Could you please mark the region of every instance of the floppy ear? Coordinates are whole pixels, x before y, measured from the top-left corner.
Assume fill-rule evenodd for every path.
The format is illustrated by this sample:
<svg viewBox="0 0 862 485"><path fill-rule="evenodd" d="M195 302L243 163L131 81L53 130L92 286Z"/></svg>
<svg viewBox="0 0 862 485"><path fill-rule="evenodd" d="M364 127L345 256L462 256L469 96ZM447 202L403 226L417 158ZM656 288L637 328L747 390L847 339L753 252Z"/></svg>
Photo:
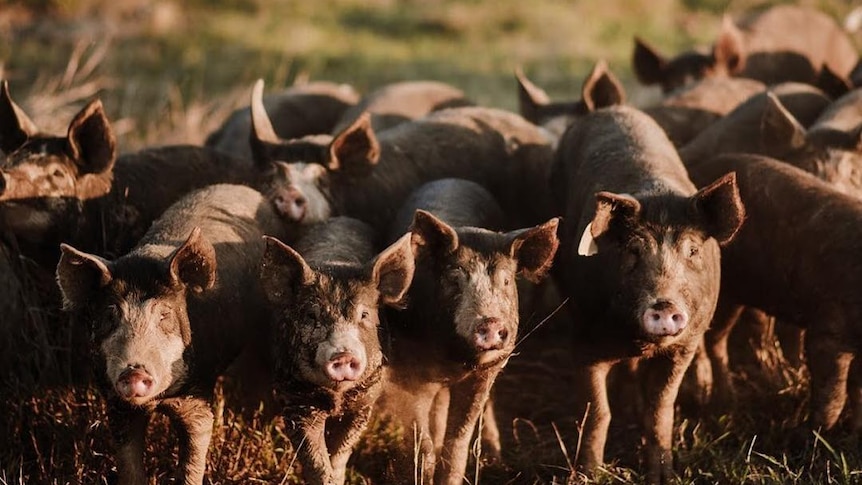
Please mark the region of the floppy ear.
<svg viewBox="0 0 862 485"><path fill-rule="evenodd" d="M586 226L579 243L578 254L582 256L591 256L598 253L598 248L595 240L607 232L610 228L612 223L625 224L637 218L641 209L640 203L634 198L626 194L617 194L603 191L596 194L596 212L591 222Z"/></svg>
<svg viewBox="0 0 862 485"><path fill-rule="evenodd" d="M263 79L258 79L254 84L251 95L250 106L251 127L249 141L254 160L259 168L267 168L271 162L269 154L271 146L278 145L281 141L275 132L270 119L266 111L263 101L264 82Z"/></svg>
<svg viewBox="0 0 862 485"><path fill-rule="evenodd" d="M766 104L761 119L761 140L762 146L767 153L779 153L788 150L795 150L801 148L806 143L806 130L784 106L776 95L768 90Z"/></svg>
<svg viewBox="0 0 862 485"><path fill-rule="evenodd" d="M363 112L352 124L335 136L329 147L329 160L328 167L330 171L340 170L353 175L363 175L369 173L374 166L378 163L380 155L380 147L378 141L371 125L371 115L367 112Z"/></svg>
<svg viewBox="0 0 862 485"><path fill-rule="evenodd" d="M664 82L665 76L665 69L667 65L667 59L651 46L638 37L634 37L635 47L633 57L633 68L637 78L641 84L647 85L660 84Z"/></svg>
<svg viewBox="0 0 862 485"><path fill-rule="evenodd" d="M4 80L0 84L0 150L7 154L12 153L23 145L29 138L38 133L38 129L35 125L24 112L12 99L9 90L8 81Z"/></svg>
<svg viewBox="0 0 862 485"><path fill-rule="evenodd" d="M532 228L517 232L510 245L510 255L518 261L518 269L525 278L534 283L538 283L545 277L551 266L559 244L557 233L560 218L554 218L542 224Z"/></svg>
<svg viewBox="0 0 862 485"><path fill-rule="evenodd" d="M109 284L112 279L112 275L109 268L110 262L98 256L82 252L66 244L61 244L61 257L56 270L56 277L62 296L63 310L68 311L79 309L84 306L97 290Z"/></svg>
<svg viewBox="0 0 862 485"><path fill-rule="evenodd" d="M733 21L729 15L725 14L722 20L721 30L713 47L713 57L717 65L724 66L728 74L736 74L742 71L745 65L746 57L746 50L742 33Z"/></svg>
<svg viewBox="0 0 862 485"><path fill-rule="evenodd" d="M200 227L195 227L184 244L177 249L171 256L169 266L169 274L173 281L184 285L193 291L198 293L210 288L215 284L217 263L215 249L202 235Z"/></svg>
<svg viewBox="0 0 862 485"><path fill-rule="evenodd" d="M459 244L457 234L453 228L429 212L417 208L411 227L410 225L413 254L420 258L427 251L435 252L440 250L445 254L451 253L457 249Z"/></svg>
<svg viewBox="0 0 862 485"><path fill-rule="evenodd" d="M693 205L706 233L715 239L723 246L729 243L740 229L745 219L745 209L738 190L735 172L729 172L692 196Z"/></svg>
<svg viewBox="0 0 862 485"><path fill-rule="evenodd" d="M582 99L590 112L606 107L617 105L621 105L625 103L625 91L621 84L613 74L609 70L607 64L604 60L599 60L593 68L590 74L586 79L582 87Z"/></svg>
<svg viewBox="0 0 862 485"><path fill-rule="evenodd" d="M371 280L377 287L380 293L380 299L382 303L392 306L397 306L402 303L405 295L411 284L415 268L415 264L412 249L411 234L406 234L379 254L372 265Z"/></svg>
<svg viewBox="0 0 862 485"><path fill-rule="evenodd" d="M519 109L522 116L527 120L533 123L539 123L538 114L539 108L550 103L550 99L546 92L531 82L525 75L519 66L515 71L515 76L518 83Z"/></svg>
<svg viewBox="0 0 862 485"><path fill-rule="evenodd" d="M261 283L267 298L272 304L282 304L291 300L297 287L304 284L310 284L314 277L314 272L307 264L300 254L274 237L264 236L266 243L266 248L261 261L260 272Z"/></svg>
<svg viewBox="0 0 862 485"><path fill-rule="evenodd" d="M111 126L104 112L101 101L97 99L89 103L77 114L70 124L67 136L69 154L78 166L81 172L94 174L108 172L113 166L117 155L116 140Z"/></svg>
<svg viewBox="0 0 862 485"><path fill-rule="evenodd" d="M831 70L828 65L824 63L821 68L814 85L819 88L831 98L835 100L846 94L853 89L852 82L848 79L840 76Z"/></svg>

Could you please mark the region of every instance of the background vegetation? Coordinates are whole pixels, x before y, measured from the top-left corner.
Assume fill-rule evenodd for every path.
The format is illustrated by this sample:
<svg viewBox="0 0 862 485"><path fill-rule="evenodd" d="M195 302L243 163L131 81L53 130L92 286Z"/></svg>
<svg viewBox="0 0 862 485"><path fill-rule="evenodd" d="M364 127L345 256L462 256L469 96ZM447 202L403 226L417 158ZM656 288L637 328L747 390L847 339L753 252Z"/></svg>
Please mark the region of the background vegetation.
<svg viewBox="0 0 862 485"><path fill-rule="evenodd" d="M479 104L516 109L516 94L512 71L518 65L554 98L578 98L582 79L596 59L604 58L623 81L634 104L643 106L658 98L658 91L636 87L629 64L633 35L640 35L668 53L693 44L706 44L715 34L723 11L740 12L758 1L693 0L404 0L0 0L0 77L10 80L12 94L43 130L62 134L74 113L93 96L102 98L125 151L167 143L199 143L236 107L246 104L252 82L262 76L271 91L305 78L350 83L363 93L389 81L432 78L458 86ZM52 281L0 279L0 483L110 483L112 466L101 397L90 387L69 385L77 380L76 350L61 315L39 304L38 291ZM843 435L820 437L801 427L806 415L806 371L790 366L779 353L761 357L762 367L738 374L742 394L735 412L699 416L682 408L676 439L679 483L862 483L862 454L854 437ZM478 481L485 483L563 483L571 479L579 441L567 378L566 320L558 315L528 337L495 388L505 448L503 462L484 466ZM209 479L214 483L298 483L291 447L277 425L224 411L211 448ZM620 403L607 453L616 459L596 483L638 483L637 430L624 416L629 403ZM375 430L359 450L351 482L362 484L384 467L387 430ZM164 483L174 465L173 442L162 419L154 422L148 462L155 483ZM850 0L805 1L843 19L853 6ZM25 268L29 263L12 258L0 265L0 272ZM525 319L524 333L544 319L545 311Z"/></svg>

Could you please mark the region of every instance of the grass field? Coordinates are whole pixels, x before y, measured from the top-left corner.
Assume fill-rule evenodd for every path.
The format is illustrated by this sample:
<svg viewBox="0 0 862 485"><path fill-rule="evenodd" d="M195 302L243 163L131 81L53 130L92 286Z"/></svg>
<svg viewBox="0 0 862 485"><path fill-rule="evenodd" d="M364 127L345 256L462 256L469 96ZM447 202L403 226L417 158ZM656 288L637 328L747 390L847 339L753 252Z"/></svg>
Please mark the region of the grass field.
<svg viewBox="0 0 862 485"><path fill-rule="evenodd" d="M582 79L596 60L604 57L624 83L632 103L642 106L657 98L658 90L637 88L629 64L633 34L641 35L669 53L689 44L706 43L715 33L725 7L737 12L756 3L752 1L686 0L538 0L534 1L374 0L186 0L0 0L0 77L10 80L13 96L45 131L63 133L74 112L95 95L103 100L124 152L155 144L200 143L235 107L246 104L252 82L261 76L272 91L304 77L350 83L363 93L389 81L426 78L446 81L465 90L477 103L515 110L517 98L512 71L518 65L554 98L577 98ZM102 399L94 389L81 385L80 355L63 316L42 303L52 284L51 276L28 271L29 263L10 256L15 250L0 245L0 440L0 483L111 483L112 461ZM742 368L736 377L741 396L732 412L700 414L681 406L675 436L678 483L841 484L862 483L862 454L857 437L838 433L822 436L805 429L807 374L783 360L763 357L762 369ZM489 464L469 474L479 483L565 483L573 479L572 464L577 457L578 436L571 389L565 314L561 313L546 322L522 344L494 388L504 447L503 462ZM213 439L207 476L212 483L300 483L291 447L277 425L223 410ZM606 452L612 463L590 483L640 483L637 428L625 419L626 403L619 403ZM357 450L350 483L374 483L384 466L389 430L374 430ZM152 483L165 483L176 462L175 446L164 419L152 423L147 465L153 473ZM851 9L851 1L827 0L812 3L842 18ZM522 335L543 320L548 311L524 318ZM9 278L10 267L27 278Z"/></svg>

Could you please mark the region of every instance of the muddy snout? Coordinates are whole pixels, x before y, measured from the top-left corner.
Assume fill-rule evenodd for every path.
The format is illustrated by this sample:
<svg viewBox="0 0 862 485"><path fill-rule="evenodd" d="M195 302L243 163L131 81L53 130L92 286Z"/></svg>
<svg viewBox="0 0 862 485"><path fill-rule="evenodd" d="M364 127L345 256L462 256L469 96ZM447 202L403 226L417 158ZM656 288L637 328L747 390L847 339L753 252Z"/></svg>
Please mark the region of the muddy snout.
<svg viewBox="0 0 862 485"><path fill-rule="evenodd" d="M350 352L341 352L333 355L325 366L325 370L330 379L337 382L346 381L357 381L364 371L365 367L365 362L356 355Z"/></svg>
<svg viewBox="0 0 862 485"><path fill-rule="evenodd" d="M336 383L357 381L363 374L367 366L367 359L365 349L360 339L351 332L346 332L342 334L335 333L327 340L318 345L316 359L318 367L329 381Z"/></svg>
<svg viewBox="0 0 862 485"><path fill-rule="evenodd" d="M505 345L509 336L509 332L500 319L493 317L485 317L476 328L473 342L477 350L481 351L496 350L502 349Z"/></svg>
<svg viewBox="0 0 862 485"><path fill-rule="evenodd" d="M677 335L684 330L688 323L689 318L687 312L669 300L658 300L647 308L642 316L642 327L647 335L655 337L664 337Z"/></svg>
<svg viewBox="0 0 862 485"><path fill-rule="evenodd" d="M272 200L277 212L289 221L300 222L305 218L307 206L308 201L300 190L292 185L286 188L282 188L275 191L272 195Z"/></svg>
<svg viewBox="0 0 862 485"><path fill-rule="evenodd" d="M154 380L152 376L140 367L130 366L120 374L115 385L117 391L122 398L127 399L141 398L149 396L154 388Z"/></svg>

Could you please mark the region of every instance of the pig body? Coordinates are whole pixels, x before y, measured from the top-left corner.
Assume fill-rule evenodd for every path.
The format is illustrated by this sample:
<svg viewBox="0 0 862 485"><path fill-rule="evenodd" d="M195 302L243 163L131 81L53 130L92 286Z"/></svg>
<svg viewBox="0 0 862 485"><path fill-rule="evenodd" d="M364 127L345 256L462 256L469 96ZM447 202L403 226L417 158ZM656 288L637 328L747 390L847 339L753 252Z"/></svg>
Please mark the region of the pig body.
<svg viewBox="0 0 862 485"><path fill-rule="evenodd" d="M822 66L826 65L833 73L847 78L858 60L858 55L848 35L834 19L822 12L808 7L788 5L780 5L745 14L736 25L727 15L711 53L690 51L669 60L641 40L635 39L634 70L642 84L660 84L665 93L698 79L714 76L740 76L758 80L768 85L791 81L815 84Z"/></svg>
<svg viewBox="0 0 862 485"><path fill-rule="evenodd" d="M370 113L372 118L372 126L374 130L379 132L404 122L420 118L432 112L447 108L473 105L461 90L445 83L434 81L405 81L386 85L374 91L365 97L357 104L346 111L330 133L337 134L349 126L364 112ZM276 130L277 134L282 138L287 138Z"/></svg>
<svg viewBox="0 0 862 485"><path fill-rule="evenodd" d="M412 456L419 452L420 480L436 483L463 484L472 436L495 379L514 349L519 323L516 275L520 273L532 281L539 281L550 267L557 245L557 219L533 228L503 233L492 230L502 226L503 214L489 193L475 183L454 179L445 179L422 185L403 205L391 230L394 238L410 229L417 265L415 277L408 296L410 305L391 319L390 329L392 344L382 405L386 413L394 415L405 431L404 451L396 483L414 482L415 473ZM415 440L420 450L412 450Z"/></svg>
<svg viewBox="0 0 862 485"><path fill-rule="evenodd" d="M319 81L291 87L264 97L263 102L271 116L273 126L277 134L284 139L298 138L309 135L329 133L346 111L359 102L359 95L350 85ZM244 160L252 160L252 155L249 140L251 129L251 119L249 107L244 107L234 111L225 121L220 128L207 137L204 145Z"/></svg>
<svg viewBox="0 0 862 485"><path fill-rule="evenodd" d="M258 185L289 221L305 223L324 219L332 215L344 215L359 218L384 233L401 204L413 190L428 181L446 177L462 177L481 184L490 190L516 222L545 220L551 211L545 188L552 151L547 139L537 127L515 114L490 108L470 107L445 109L418 120L401 124L378 135L371 129L369 115L362 115L350 126L334 137L315 137L284 142L275 136L259 103L252 103L259 107L254 112L256 138L253 142L256 160L261 170L261 179Z"/></svg>
<svg viewBox="0 0 862 485"><path fill-rule="evenodd" d="M108 402L108 417L115 448L119 483L147 484L143 461L146 427L152 413L158 411L167 414L176 428L180 446L179 483L202 484L213 423L212 398L215 381L245 347L263 347L267 334L264 296L257 279L257 268L264 249L263 234L282 235L282 223L259 193L245 186L215 185L185 196L162 215L131 252L112 261L64 245L56 273L66 309L89 328L105 397Z"/></svg>
<svg viewBox="0 0 862 485"><path fill-rule="evenodd" d="M399 305L410 284L413 273L413 258L408 238L403 238L374 258L374 232L369 226L354 219L338 217L319 223L308 225L292 248L274 239L269 239L266 254L262 261L260 277L269 299L275 332L272 339L272 353L275 364L275 395L287 424L287 432L302 465L305 482L313 484L339 484L344 482L347 463L353 448L368 421L382 384L383 358L379 336L379 305Z"/></svg>
<svg viewBox="0 0 862 485"><path fill-rule="evenodd" d="M627 107L612 107L592 113L573 124L561 143L552 175L552 187L564 219L555 274L564 294L569 297L575 324L574 356L581 404L574 414L583 416L588 407L579 464L588 471L601 464L610 416L606 386L608 372L615 363L637 361L647 405L643 415L647 476L650 481L664 480L672 473L671 440L673 424L673 405L681 381L715 309L719 287L719 242L729 242L743 220L743 209L731 176L723 178L697 193L673 147L659 126L643 113Z"/></svg>
<svg viewBox="0 0 862 485"><path fill-rule="evenodd" d="M736 171L740 191L745 201L747 221L731 245L725 249L722 260L722 294L713 328L719 337L713 343L712 354L717 386L723 383L729 387L729 371L726 367L727 334L743 305L762 309L780 320L806 329L805 345L811 379L811 426L828 430L834 426L847 399L846 389L851 360L860 351L858 322L862 313L862 301L856 291L858 287L859 232L862 203L856 198L836 192L831 186L796 168L775 160L753 155L733 154L720 156L691 169L690 174L694 182L703 183L716 175ZM861 428L859 394L853 394L854 428Z"/></svg>

